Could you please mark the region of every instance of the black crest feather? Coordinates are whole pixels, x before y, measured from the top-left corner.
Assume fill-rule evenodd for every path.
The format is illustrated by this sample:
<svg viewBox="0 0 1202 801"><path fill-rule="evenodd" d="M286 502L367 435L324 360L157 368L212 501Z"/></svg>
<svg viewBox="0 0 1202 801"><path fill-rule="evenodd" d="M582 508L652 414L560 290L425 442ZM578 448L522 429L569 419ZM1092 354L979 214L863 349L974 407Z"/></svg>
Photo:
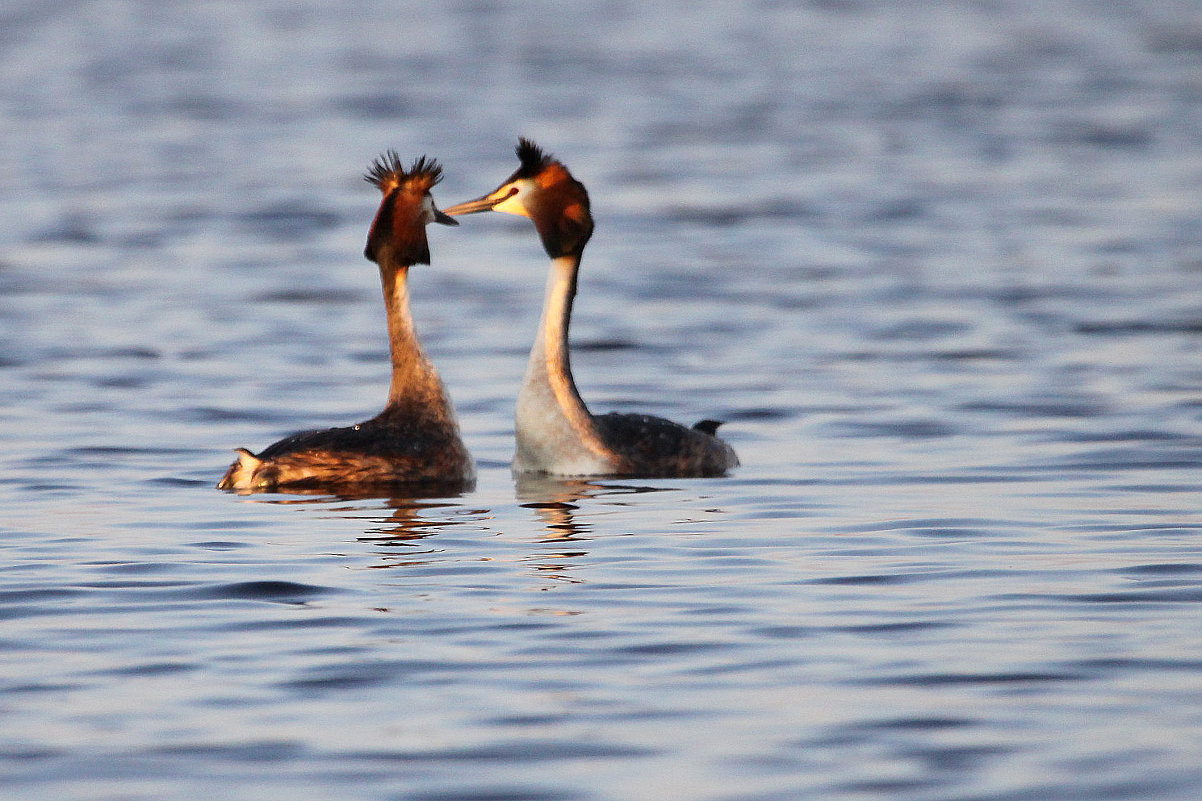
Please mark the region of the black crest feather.
<svg viewBox="0 0 1202 801"><path fill-rule="evenodd" d="M442 168L437 160L424 155L417 158L407 172L396 150L389 149L375 160L364 175L364 179L386 193L409 181L416 181L425 185L420 188L427 190L439 182L442 177Z"/></svg>
<svg viewBox="0 0 1202 801"><path fill-rule="evenodd" d="M364 176L364 180L383 190L390 184L399 184L405 179L406 175L399 155L395 150L389 149L374 161Z"/></svg>
<svg viewBox="0 0 1202 801"><path fill-rule="evenodd" d="M409 179L421 177L429 181L428 187L432 187L442 180L442 167L437 160L424 155L417 158L413 163L408 173Z"/></svg>
<svg viewBox="0 0 1202 801"><path fill-rule="evenodd" d="M514 177L532 177L545 167L554 161L553 157L527 138L521 137L515 149L516 154L520 161L520 166Z"/></svg>

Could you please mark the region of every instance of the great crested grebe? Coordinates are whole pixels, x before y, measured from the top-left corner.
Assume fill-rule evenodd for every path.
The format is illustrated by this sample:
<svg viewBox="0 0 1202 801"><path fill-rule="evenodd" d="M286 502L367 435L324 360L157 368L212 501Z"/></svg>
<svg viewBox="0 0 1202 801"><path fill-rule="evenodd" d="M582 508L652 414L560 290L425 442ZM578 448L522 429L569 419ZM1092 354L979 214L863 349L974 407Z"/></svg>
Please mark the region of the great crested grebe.
<svg viewBox="0 0 1202 801"><path fill-rule="evenodd" d="M447 214L467 214L492 210L531 218L551 261L541 320L516 407L516 452L512 469L517 473L537 473L566 476L618 476L663 477L719 476L740 463L732 447L714 435L719 423L705 420L689 428L659 417L637 414L591 414L577 391L570 368L568 330L582 252L594 229L585 187L573 178L564 165L523 137L515 149L521 166L492 193L445 209Z"/></svg>
<svg viewBox="0 0 1202 801"><path fill-rule="evenodd" d="M460 437L454 413L438 373L422 351L409 310L408 271L413 264L430 264L430 255L425 228L428 223L459 224L436 208L429 190L442 178L439 163L421 156L406 173L397 154L390 150L373 163L364 179L381 190L384 197L370 229L364 255L379 266L386 309L392 369L388 402L380 414L358 425L297 433L273 444L257 455L243 448L217 488L247 491L278 491L424 483L467 485L474 479L474 465Z"/></svg>

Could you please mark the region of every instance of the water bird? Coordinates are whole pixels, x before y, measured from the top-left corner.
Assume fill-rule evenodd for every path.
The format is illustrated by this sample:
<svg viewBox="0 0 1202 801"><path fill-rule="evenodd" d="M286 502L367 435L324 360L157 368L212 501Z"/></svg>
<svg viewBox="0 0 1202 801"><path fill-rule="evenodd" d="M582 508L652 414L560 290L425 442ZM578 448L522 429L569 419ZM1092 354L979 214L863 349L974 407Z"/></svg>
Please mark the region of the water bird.
<svg viewBox="0 0 1202 801"><path fill-rule="evenodd" d="M587 191L562 163L524 137L515 148L521 166L495 190L478 198L445 209L449 216L494 211L530 218L551 261L546 285L541 319L516 406L516 451L513 464L514 473L568 476L684 477L721 476L740 463L732 447L715 435L720 422L705 419L690 428L653 415L614 413L592 415L575 386L570 364L568 331L582 253L594 230Z"/></svg>
<svg viewBox="0 0 1202 801"><path fill-rule="evenodd" d="M349 488L354 490L370 485L450 484L467 487L474 479L474 464L461 439L453 409L439 375L422 350L410 312L408 275L411 265L431 263L425 225L433 222L457 226L457 221L436 208L429 190L441 180L442 169L436 160L420 157L406 171L397 153L391 149L374 161L364 178L382 192L382 201L371 226L363 255L379 266L386 311L392 369L388 401L379 415L357 425L302 432L284 438L256 454L242 448L217 488L244 491L276 491Z"/></svg>

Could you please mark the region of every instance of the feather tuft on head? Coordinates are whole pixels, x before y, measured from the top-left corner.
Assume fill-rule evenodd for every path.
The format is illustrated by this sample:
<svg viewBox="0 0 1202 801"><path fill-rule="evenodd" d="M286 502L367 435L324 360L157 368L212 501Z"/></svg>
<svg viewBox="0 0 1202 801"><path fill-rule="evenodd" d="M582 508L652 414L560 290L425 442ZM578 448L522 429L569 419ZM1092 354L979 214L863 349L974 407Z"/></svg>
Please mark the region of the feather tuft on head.
<svg viewBox="0 0 1202 801"><path fill-rule="evenodd" d="M437 160L424 155L417 158L413 163L408 173L407 179L417 189L421 191L428 191L442 180L442 167Z"/></svg>
<svg viewBox="0 0 1202 801"><path fill-rule="evenodd" d="M520 161L520 166L514 177L532 177L547 166L554 162L554 158L529 139L522 137L515 149L516 154Z"/></svg>
<svg viewBox="0 0 1202 801"><path fill-rule="evenodd" d="M399 155L395 150L389 149L374 161L364 176L364 180L374 185L386 194L400 185L407 177Z"/></svg>
<svg viewBox="0 0 1202 801"><path fill-rule="evenodd" d="M387 194L403 185L408 184L420 191L427 191L439 182L442 176L442 167L436 160L423 155L416 159L407 172L404 167L399 155L395 150L390 149L373 161L363 179Z"/></svg>

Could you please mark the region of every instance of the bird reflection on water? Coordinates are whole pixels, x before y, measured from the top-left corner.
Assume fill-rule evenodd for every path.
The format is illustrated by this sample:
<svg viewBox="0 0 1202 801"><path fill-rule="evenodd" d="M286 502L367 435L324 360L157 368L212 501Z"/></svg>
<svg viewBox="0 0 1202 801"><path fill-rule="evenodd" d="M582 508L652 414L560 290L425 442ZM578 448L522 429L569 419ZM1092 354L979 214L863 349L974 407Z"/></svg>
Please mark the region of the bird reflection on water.
<svg viewBox="0 0 1202 801"><path fill-rule="evenodd" d="M442 484L405 487L406 493L386 496L368 489L333 494L315 489L294 491L287 495L256 494L244 496L243 502L312 507L330 517L361 521L363 534L354 539L372 547L380 559L365 566L374 569L419 569L443 566L462 555L452 540L469 535L473 541L469 562L519 563L549 584L538 587L545 590L559 583L583 583L575 572L581 565L572 563L590 555L584 544L592 540L595 524L586 521L599 513L592 505L627 505L619 497L670 490L663 486L599 483L594 481L530 475L515 477L513 505L502 501L492 505L466 504L467 492L448 492ZM527 517L517 523L524 530L539 530L539 538L517 543L503 535L508 526L497 518L504 507L526 511ZM512 554L514 544L523 548L520 554ZM503 552L492 553L499 546Z"/></svg>

